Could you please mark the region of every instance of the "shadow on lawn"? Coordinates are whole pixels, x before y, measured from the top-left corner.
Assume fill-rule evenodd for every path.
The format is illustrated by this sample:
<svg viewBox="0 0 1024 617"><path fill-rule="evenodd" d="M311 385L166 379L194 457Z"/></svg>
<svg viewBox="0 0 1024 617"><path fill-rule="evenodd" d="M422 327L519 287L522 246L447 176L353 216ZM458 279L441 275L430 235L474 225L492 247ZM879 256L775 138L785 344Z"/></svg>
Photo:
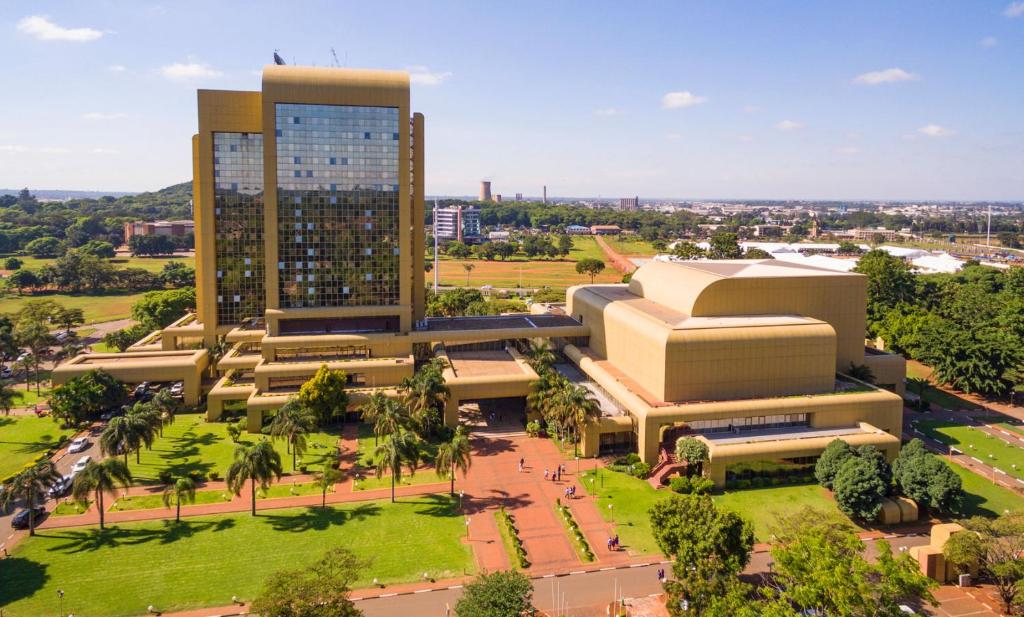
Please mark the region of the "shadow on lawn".
<svg viewBox="0 0 1024 617"><path fill-rule="evenodd" d="M234 527L235 519L225 518L215 521L183 521L179 523L165 520L160 528L129 528L109 527L102 530L95 528L76 530L63 530L52 532L37 532L37 536L64 541L53 547L49 551L71 554L96 551L102 549L144 544L152 542L167 544L191 537L196 533L210 530L221 531Z"/></svg>
<svg viewBox="0 0 1024 617"><path fill-rule="evenodd" d="M261 513L257 515L259 519L267 523L276 531L299 532L318 530L324 530L335 525L341 525L351 521L360 521L379 514L381 509L379 505L372 503L365 503L349 509L340 509L332 507L324 508L311 505L298 514L281 515Z"/></svg>
<svg viewBox="0 0 1024 617"><path fill-rule="evenodd" d="M4 606L33 595L43 587L50 578L46 571L47 565L20 557L9 557L0 561L0 581L4 581L0 586L0 606Z"/></svg>
<svg viewBox="0 0 1024 617"><path fill-rule="evenodd" d="M16 423L16 420L14 418L5 416L6 417L0 417L0 427L8 426Z"/></svg>

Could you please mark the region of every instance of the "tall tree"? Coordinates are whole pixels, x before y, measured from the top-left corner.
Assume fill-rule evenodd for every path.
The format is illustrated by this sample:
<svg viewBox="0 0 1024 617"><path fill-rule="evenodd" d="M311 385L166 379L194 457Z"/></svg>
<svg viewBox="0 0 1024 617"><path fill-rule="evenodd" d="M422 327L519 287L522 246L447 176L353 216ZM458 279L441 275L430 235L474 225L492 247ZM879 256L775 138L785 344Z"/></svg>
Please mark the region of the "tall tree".
<svg viewBox="0 0 1024 617"><path fill-rule="evenodd" d="M398 431L389 435L388 439L375 448L375 470L377 478L383 477L386 473L390 473L391 483L391 501L395 503L395 486L401 481L403 466L407 468L411 477L420 463L421 451L418 439L413 432L400 429Z"/></svg>
<svg viewBox="0 0 1024 617"><path fill-rule="evenodd" d="M902 303L913 302L915 283L913 275L906 262L880 249L874 249L861 256L853 271L867 276L867 302L869 331L874 332L875 324L880 322L888 310Z"/></svg>
<svg viewBox="0 0 1024 617"><path fill-rule="evenodd" d="M731 232L719 231L712 236L709 241L708 257L711 259L739 259L743 256L737 235Z"/></svg>
<svg viewBox="0 0 1024 617"><path fill-rule="evenodd" d="M251 513L254 517L256 513L256 488L258 483L260 488L266 490L275 479L280 479L283 473L280 457L269 441L263 439L252 445L239 445L234 452L234 459L229 467L226 478L229 489L236 495L240 495L246 481L251 482Z"/></svg>
<svg viewBox="0 0 1024 617"><path fill-rule="evenodd" d="M183 502L188 503L194 503L196 495L196 487L194 482L191 478L183 477L166 486L162 495L162 500L165 507L171 507L172 500L176 509L175 520L176 523L180 522L181 506Z"/></svg>
<svg viewBox="0 0 1024 617"><path fill-rule="evenodd" d="M47 459L24 469L6 481L0 494L0 510L5 510L21 499L30 510L29 515L29 535L35 535L35 516L34 507L44 500L48 491L61 477L53 463Z"/></svg>
<svg viewBox="0 0 1024 617"><path fill-rule="evenodd" d="M309 408L299 399L292 399L279 409L272 418L269 429L271 437L285 439L287 444L287 451L293 455L293 470L297 468L297 456L305 451L307 442L306 435L315 431L316 427L316 419L313 411Z"/></svg>
<svg viewBox="0 0 1024 617"><path fill-rule="evenodd" d="M450 396L450 392L445 384L441 366L432 362L423 366L410 378L403 379L399 387L403 402L409 411L410 416L424 436L431 434L440 423L443 409Z"/></svg>
<svg viewBox="0 0 1024 617"><path fill-rule="evenodd" d="M463 472L464 477L468 473L471 463L472 449L468 435L464 427L460 425L455 430L450 440L443 443L438 447L435 464L438 475L442 477L450 476L450 494L454 496L454 484L457 469Z"/></svg>
<svg viewBox="0 0 1024 617"><path fill-rule="evenodd" d="M368 423L372 426L375 440L375 448L378 444L380 437L389 435L395 432L400 428L407 426L409 422L408 413L404 406L380 392L374 392L366 403L360 406L359 410L363 421Z"/></svg>
<svg viewBox="0 0 1024 617"><path fill-rule="evenodd" d="M602 272L603 272L606 267L605 263L601 260L593 258L584 258L577 261L575 268L576 272L580 274L589 275L591 284L593 284L596 276Z"/></svg>
<svg viewBox="0 0 1024 617"><path fill-rule="evenodd" d="M104 529L105 513L104 497L108 494L114 494L118 487L127 488L132 484L132 475L126 463L118 459L109 458L99 462L95 461L89 462L85 467L75 478L72 484L72 497L79 502L86 502L90 496L94 497L99 515L100 529Z"/></svg>
<svg viewBox="0 0 1024 617"><path fill-rule="evenodd" d="M322 495L322 508L326 508L326 494L331 488L343 479L344 475L342 471L337 467L335 463L329 461L324 464L322 471L314 472L314 485L321 489Z"/></svg>
<svg viewBox="0 0 1024 617"><path fill-rule="evenodd" d="M325 363L317 371L312 378L302 385L299 392L299 399L306 407L312 411L321 426L328 424L338 417L344 420L347 411L348 401L348 395L346 391L347 379L346 372L339 370L330 370Z"/></svg>
<svg viewBox="0 0 1024 617"><path fill-rule="evenodd" d="M499 571L482 574L466 585L461 596L455 606L455 614L459 617L494 617L501 616L514 617L531 614L532 604L533 583L525 574L515 571Z"/></svg>
<svg viewBox="0 0 1024 617"><path fill-rule="evenodd" d="M361 572L370 564L358 558L346 548L338 547L330 550L314 564L304 569L278 572L268 577L252 604L251 612L266 617L360 617L364 614L349 598L352 585L359 579Z"/></svg>
<svg viewBox="0 0 1024 617"><path fill-rule="evenodd" d="M703 475L704 466L709 460L709 450L707 444L703 441L691 436L685 436L678 439L675 446L675 455L677 460L686 462L687 468L687 474L690 475L694 474Z"/></svg>
<svg viewBox="0 0 1024 617"><path fill-rule="evenodd" d="M16 391L12 387L5 383L0 383L0 410L2 410L5 416L10 414L11 409L13 408L16 400L23 399L24 395Z"/></svg>

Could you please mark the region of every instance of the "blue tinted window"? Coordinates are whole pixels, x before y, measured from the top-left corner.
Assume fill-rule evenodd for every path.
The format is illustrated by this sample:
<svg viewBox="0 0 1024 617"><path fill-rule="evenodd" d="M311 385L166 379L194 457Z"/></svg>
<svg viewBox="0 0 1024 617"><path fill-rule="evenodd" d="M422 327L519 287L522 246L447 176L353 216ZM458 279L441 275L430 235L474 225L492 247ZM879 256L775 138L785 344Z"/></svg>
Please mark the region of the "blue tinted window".
<svg viewBox="0 0 1024 617"><path fill-rule="evenodd" d="M329 164L331 165L335 165L336 163L336 158L332 157L329 160Z"/></svg>
<svg viewBox="0 0 1024 617"><path fill-rule="evenodd" d="M294 164L301 164L301 157L294 157Z"/></svg>
<svg viewBox="0 0 1024 617"><path fill-rule="evenodd" d="M297 170L295 170L294 173L294 177L298 178L301 177L301 171Z"/></svg>
<svg viewBox="0 0 1024 617"><path fill-rule="evenodd" d="M364 139L371 139L371 133L369 132L364 132Z"/></svg>
<svg viewBox="0 0 1024 617"><path fill-rule="evenodd" d="M281 129L277 129L275 130L275 134L277 137L281 137L282 135L282 131Z"/></svg>
<svg viewBox="0 0 1024 617"><path fill-rule="evenodd" d="M313 177L313 173L312 170L307 170L306 173L306 177L309 178Z"/></svg>
<svg viewBox="0 0 1024 617"><path fill-rule="evenodd" d="M392 139L395 140L399 140L399 133L393 133L392 135Z"/></svg>

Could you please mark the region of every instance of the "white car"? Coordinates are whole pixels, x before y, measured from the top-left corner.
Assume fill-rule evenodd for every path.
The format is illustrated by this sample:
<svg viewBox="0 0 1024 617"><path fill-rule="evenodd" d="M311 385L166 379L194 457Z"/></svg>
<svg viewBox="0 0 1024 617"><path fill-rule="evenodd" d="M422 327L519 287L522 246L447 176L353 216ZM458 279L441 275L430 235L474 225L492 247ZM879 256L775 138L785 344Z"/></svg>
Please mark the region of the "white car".
<svg viewBox="0 0 1024 617"><path fill-rule="evenodd" d="M82 451L86 449L89 445L88 439L84 437L80 437L75 439L70 442L68 449L68 453L77 453Z"/></svg>
<svg viewBox="0 0 1024 617"><path fill-rule="evenodd" d="M170 389L170 394L175 397L179 397L179 398L183 396L183 382L178 381L173 384Z"/></svg>
<svg viewBox="0 0 1024 617"><path fill-rule="evenodd" d="M84 470L85 468L92 460L91 456L86 455L80 458L73 466L71 470L72 476L76 475Z"/></svg>
<svg viewBox="0 0 1024 617"><path fill-rule="evenodd" d="M0 379L8 379L14 377L14 372L12 368L8 366L3 367L3 369L0 369Z"/></svg>

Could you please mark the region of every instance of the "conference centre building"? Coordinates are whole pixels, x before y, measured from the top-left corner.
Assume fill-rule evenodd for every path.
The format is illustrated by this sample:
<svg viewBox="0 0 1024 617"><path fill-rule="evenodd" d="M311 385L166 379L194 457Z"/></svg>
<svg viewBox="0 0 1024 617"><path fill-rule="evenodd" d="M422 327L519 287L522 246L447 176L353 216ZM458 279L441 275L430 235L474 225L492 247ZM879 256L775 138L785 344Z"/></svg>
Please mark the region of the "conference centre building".
<svg viewBox="0 0 1024 617"><path fill-rule="evenodd" d="M398 385L429 358L443 357L450 396L444 421L455 425L464 404L500 405L527 420L526 397L537 375L523 356L530 342L547 341L561 353L556 369L591 391L601 405L602 417L588 425L581 448L586 456L633 450L650 464L671 464L674 439L690 434L709 443L711 476L721 484L728 464L754 460L803 460L817 456L832 438L877 446L892 458L898 450L902 411L903 358L864 348L865 277L768 260L647 263L625 285L579 285L568 290L565 304L533 304L529 313L484 317L435 318L425 316L424 117L410 110L409 76L404 72L273 65L264 68L260 92L198 90L198 134L192 137L198 307L168 327L150 334L122 353L85 353L54 369L54 385L98 367L125 381L184 381L185 403L202 407L211 421L229 412L246 414L249 431L256 431L323 366L346 372L352 413L375 391L396 397ZM869 367L877 385L850 377L851 367Z"/></svg>

